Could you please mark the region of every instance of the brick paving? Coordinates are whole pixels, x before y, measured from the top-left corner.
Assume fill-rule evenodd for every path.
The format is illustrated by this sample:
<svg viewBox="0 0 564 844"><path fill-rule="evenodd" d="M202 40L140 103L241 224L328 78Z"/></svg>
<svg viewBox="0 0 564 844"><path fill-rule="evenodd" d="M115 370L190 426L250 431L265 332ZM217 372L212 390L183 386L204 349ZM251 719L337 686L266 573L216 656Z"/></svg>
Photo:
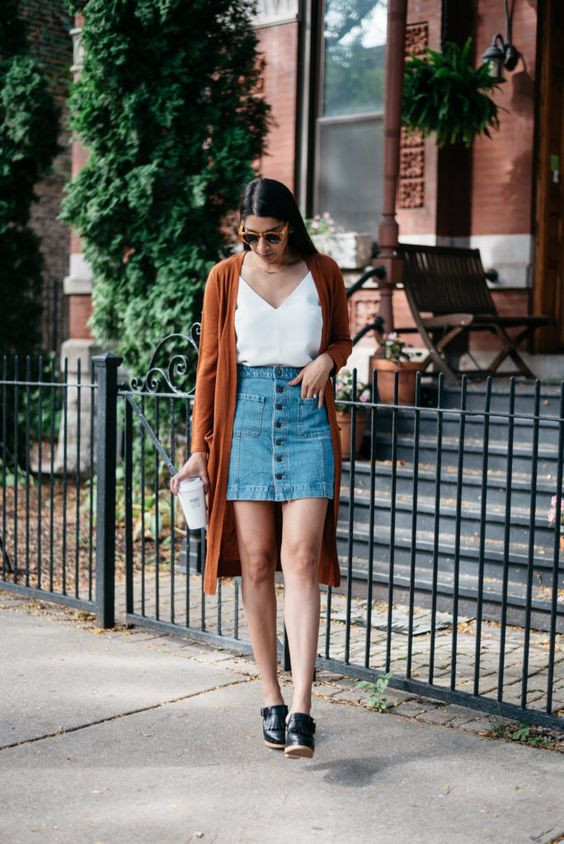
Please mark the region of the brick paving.
<svg viewBox="0 0 564 844"><path fill-rule="evenodd" d="M384 601L373 601L370 635L367 642L367 602L353 597L350 610L351 623L348 638L346 596L333 593L331 599L330 622L327 626L327 591L321 591L321 619L318 652L320 656L362 667L391 672L400 678L406 676L408 655L408 608L400 604L393 604L388 664L386 664L388 619L388 607ZM239 579L221 579L221 613L217 596L203 596L201 575L187 575L165 569L158 574L159 605L157 610L155 595L157 582L154 569L145 573L145 598L144 613L149 619L174 620L181 630L184 626L249 642L248 630L244 615ZM417 606L414 613L411 662L411 678L448 690L451 684L453 635L452 616L445 612L436 612L435 619L433 673L430 677L430 659L432 651L431 611ZM527 708L545 712L547 704L549 634L531 629L527 678ZM482 622L480 649L480 666L477 693L497 700L501 626L494 621ZM457 628L455 689L459 691L475 694L476 622L473 617L459 616ZM502 701L520 706L523 666L524 629L507 625L505 635L505 656ZM564 636L556 635L552 712L564 718ZM279 642L283 641L283 585L276 583ZM412 695L407 694L396 706L400 715L416 709ZM141 575L137 574L134 585L134 610L141 615ZM117 583L117 605L124 607L125 583ZM406 695L396 690L387 688L386 695ZM362 697L362 692L347 693L349 698ZM330 696L338 700L341 694L337 691ZM474 718L484 718L474 709ZM352 679L349 691L357 681ZM367 644L370 656L366 661ZM446 718L443 714L430 717Z"/></svg>

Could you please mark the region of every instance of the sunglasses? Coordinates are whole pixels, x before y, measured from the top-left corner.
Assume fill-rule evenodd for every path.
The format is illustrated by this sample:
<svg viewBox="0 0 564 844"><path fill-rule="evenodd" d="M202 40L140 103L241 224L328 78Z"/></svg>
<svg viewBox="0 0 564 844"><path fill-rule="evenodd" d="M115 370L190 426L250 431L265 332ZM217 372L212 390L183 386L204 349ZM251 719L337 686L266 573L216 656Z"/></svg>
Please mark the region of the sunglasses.
<svg viewBox="0 0 564 844"><path fill-rule="evenodd" d="M243 224L240 226L239 235L243 242L251 246L257 244L262 236L269 244L274 245L281 243L288 229L288 223L280 230L273 230L261 233L250 230L245 230Z"/></svg>

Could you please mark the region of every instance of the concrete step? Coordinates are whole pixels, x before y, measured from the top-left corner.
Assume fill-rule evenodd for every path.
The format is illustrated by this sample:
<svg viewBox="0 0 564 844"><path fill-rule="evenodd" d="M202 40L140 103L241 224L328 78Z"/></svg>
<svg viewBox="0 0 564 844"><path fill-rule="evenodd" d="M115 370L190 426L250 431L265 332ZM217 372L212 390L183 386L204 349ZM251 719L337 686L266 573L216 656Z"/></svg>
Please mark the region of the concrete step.
<svg viewBox="0 0 564 844"><path fill-rule="evenodd" d="M445 410L440 413L436 410L422 409L419 413L419 435L436 438L439 418L441 422L443 436L460 440L461 428L461 415L456 411ZM392 410L379 408L375 412L375 431L379 434L384 434L391 437L394 424L398 434L405 436L414 436L416 424L416 411L401 410L394 415ZM534 433L532 418L513 416L513 434L514 444L532 449ZM475 442L476 440L483 441L486 424L484 414L470 412L465 414L464 441ZM545 418L539 419L538 434L538 442L557 447L560 434L560 425L558 419ZM502 440L507 441L509 432L510 422L509 416L489 415L489 439L495 441ZM369 439L371 422L368 418L365 429L365 438Z"/></svg>
<svg viewBox="0 0 564 844"><path fill-rule="evenodd" d="M531 499L531 478L529 473L513 473L511 484L511 496L512 506L529 511ZM481 501L482 473L481 468L472 468L464 467L461 480L463 498L477 501ZM506 472L495 472L490 469L487 475L487 504L504 505L506 496ZM541 513L541 519L546 517L551 498L555 492L555 476L537 477L536 508ZM420 495L434 497L436 485L436 466L418 462L418 488ZM392 481L392 461L378 461L374 462L375 490L378 494L390 494ZM396 465L396 489L398 494L412 495L413 485L413 464L403 461ZM458 480L457 467L444 467L440 476L441 496L447 499L456 499ZM359 459L355 464L355 490L370 490L370 461ZM348 488L350 481L350 461L342 461L342 484Z"/></svg>
<svg viewBox="0 0 564 844"><path fill-rule="evenodd" d="M439 534L436 555L434 531L417 530L414 544L411 529L397 526L394 533L393 552L395 564L411 566L412 553L415 555L417 572L428 574L433 571L435 557L438 571L450 577L454 575L456 550L454 533ZM474 589L478 588L480 557L480 536L465 536L460 538L459 555L460 571L474 583ZM528 548L526 544L514 542L510 545L508 555L508 571L510 580L523 586L527 581L529 567ZM534 545L532 567L535 586L552 588L553 550ZM503 542L488 538L484 547L484 578L500 580L503 572L505 547ZM391 535L389 526L378 526L373 533L373 559L381 571L388 571L390 559L390 547ZM355 522L352 533L353 554L367 569L369 557L369 527ZM348 522L338 518L337 537L339 554L348 557L349 541ZM564 589L564 560L560 555L558 589Z"/></svg>
<svg viewBox="0 0 564 844"><path fill-rule="evenodd" d="M438 567L435 583L432 570L417 566L412 581L410 565L398 556L394 564L391 597L392 603L407 603L412 589L415 606L431 607L435 603L438 610L452 611L454 599L454 573ZM525 584L509 580L506 596L507 624L524 627L527 623L532 629L549 631L551 627L551 589L542 585L535 585L532 592L529 621L527 620L526 603L527 588ZM365 558L354 555L350 561L354 595L371 595L373 599L390 600L390 573L389 564L375 558L373 562L371 585L368 584L368 567ZM503 582L499 577L489 576L483 578L482 605L482 616L484 621L500 621L503 590ZM470 617L476 613L478 592L475 573L461 570L456 591L458 598L458 613ZM347 588L349 562L347 553L339 553L343 588ZM564 633L564 607L560 601L557 606L555 625L556 631L560 634Z"/></svg>
<svg viewBox="0 0 564 844"><path fill-rule="evenodd" d="M560 385L541 384L540 391L539 416L559 416L561 407L560 400ZM531 382L516 382L515 397L515 411L519 413L532 414L534 410L535 396L535 385ZM496 381L492 387L490 403L490 410L495 411L508 412L510 397L509 383L505 381ZM485 384L467 384L466 401L465 405L467 409L480 411L484 409L486 398ZM461 388L445 387L442 393L441 406L459 408L461 403ZM425 390L425 400L430 404L437 405L437 387L430 387Z"/></svg>
<svg viewBox="0 0 564 844"><path fill-rule="evenodd" d="M454 534L456 523L459 518L461 535L472 540L480 535L481 517L481 501L464 498L458 515L455 499L441 497L437 519L435 497L418 494L416 504L416 518L417 530L433 533L436 529L440 535ZM389 526L391 510L391 496L380 491L371 499L369 490L355 490L354 515L355 524L368 524L371 518L371 503L374 511L373 517L375 529ZM484 525L488 540L504 540L506 528L506 507L502 504L494 504L488 501ZM527 545L530 533L530 515L527 510L512 506L510 516L509 543ZM397 528L411 529L414 505L412 495L395 493L395 519ZM534 526L535 545L550 550L554 543L554 528L549 525L544 511L536 509ZM340 518L348 522L350 487L341 485Z"/></svg>
<svg viewBox="0 0 564 844"><path fill-rule="evenodd" d="M542 442L538 450L537 472L542 476L556 476L559 457L557 446ZM490 438L487 451L488 459L488 468L496 472L506 471L508 453L507 440ZM464 443L464 463L466 467L481 469L484 461L484 438L467 438ZM441 446L441 462L444 467L458 466L460 446L459 438L454 436L443 436ZM532 461L532 451L529 446L516 443L513 449L513 471L519 474L530 473ZM419 462L435 465L437 457L437 440L435 436L421 435L419 439ZM414 455L414 439L408 435L398 435L396 442L396 458L411 463ZM388 434L377 433L374 439L375 457L381 460L390 459L392 455L392 440Z"/></svg>

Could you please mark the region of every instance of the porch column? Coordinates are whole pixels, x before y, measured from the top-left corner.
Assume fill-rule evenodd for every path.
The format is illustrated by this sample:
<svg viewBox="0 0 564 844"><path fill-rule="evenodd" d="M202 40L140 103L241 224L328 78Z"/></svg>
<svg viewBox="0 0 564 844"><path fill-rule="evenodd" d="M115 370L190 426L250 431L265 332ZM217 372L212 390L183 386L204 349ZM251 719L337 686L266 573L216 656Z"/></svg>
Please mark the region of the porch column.
<svg viewBox="0 0 564 844"><path fill-rule="evenodd" d="M383 207L378 239L381 254L373 261L374 266L384 265L386 270L386 277L380 284L380 307L379 312L384 321L384 332L394 331L393 306L392 298L394 288L401 279L402 260L393 255L398 242L399 227L396 218L396 200L399 174L401 118L406 21L407 13L407 0L388 0L385 108L384 119L383 180Z"/></svg>

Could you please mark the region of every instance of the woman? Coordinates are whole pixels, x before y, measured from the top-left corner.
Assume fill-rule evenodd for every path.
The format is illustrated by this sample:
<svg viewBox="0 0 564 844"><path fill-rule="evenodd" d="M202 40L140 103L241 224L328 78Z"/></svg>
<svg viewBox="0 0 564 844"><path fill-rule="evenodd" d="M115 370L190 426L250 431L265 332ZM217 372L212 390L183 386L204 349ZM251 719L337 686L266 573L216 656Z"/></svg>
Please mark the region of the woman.
<svg viewBox="0 0 564 844"><path fill-rule="evenodd" d="M339 434L330 379L345 363L352 349L344 279L335 261L315 249L291 192L278 181L258 177L244 188L240 207L242 251L216 264L209 274L204 294L190 458L170 483L176 495L182 478L200 476L208 496L209 518L204 583L205 593L215 594L218 576L240 575L243 603L263 690L263 737L268 748L283 749L286 757L313 756L315 724L310 712L320 610L320 583L339 586L340 576L336 546L336 529L341 464ZM289 643L294 691L291 712L284 703L277 674L276 604L274 570L282 570L284 578L284 617Z"/></svg>

